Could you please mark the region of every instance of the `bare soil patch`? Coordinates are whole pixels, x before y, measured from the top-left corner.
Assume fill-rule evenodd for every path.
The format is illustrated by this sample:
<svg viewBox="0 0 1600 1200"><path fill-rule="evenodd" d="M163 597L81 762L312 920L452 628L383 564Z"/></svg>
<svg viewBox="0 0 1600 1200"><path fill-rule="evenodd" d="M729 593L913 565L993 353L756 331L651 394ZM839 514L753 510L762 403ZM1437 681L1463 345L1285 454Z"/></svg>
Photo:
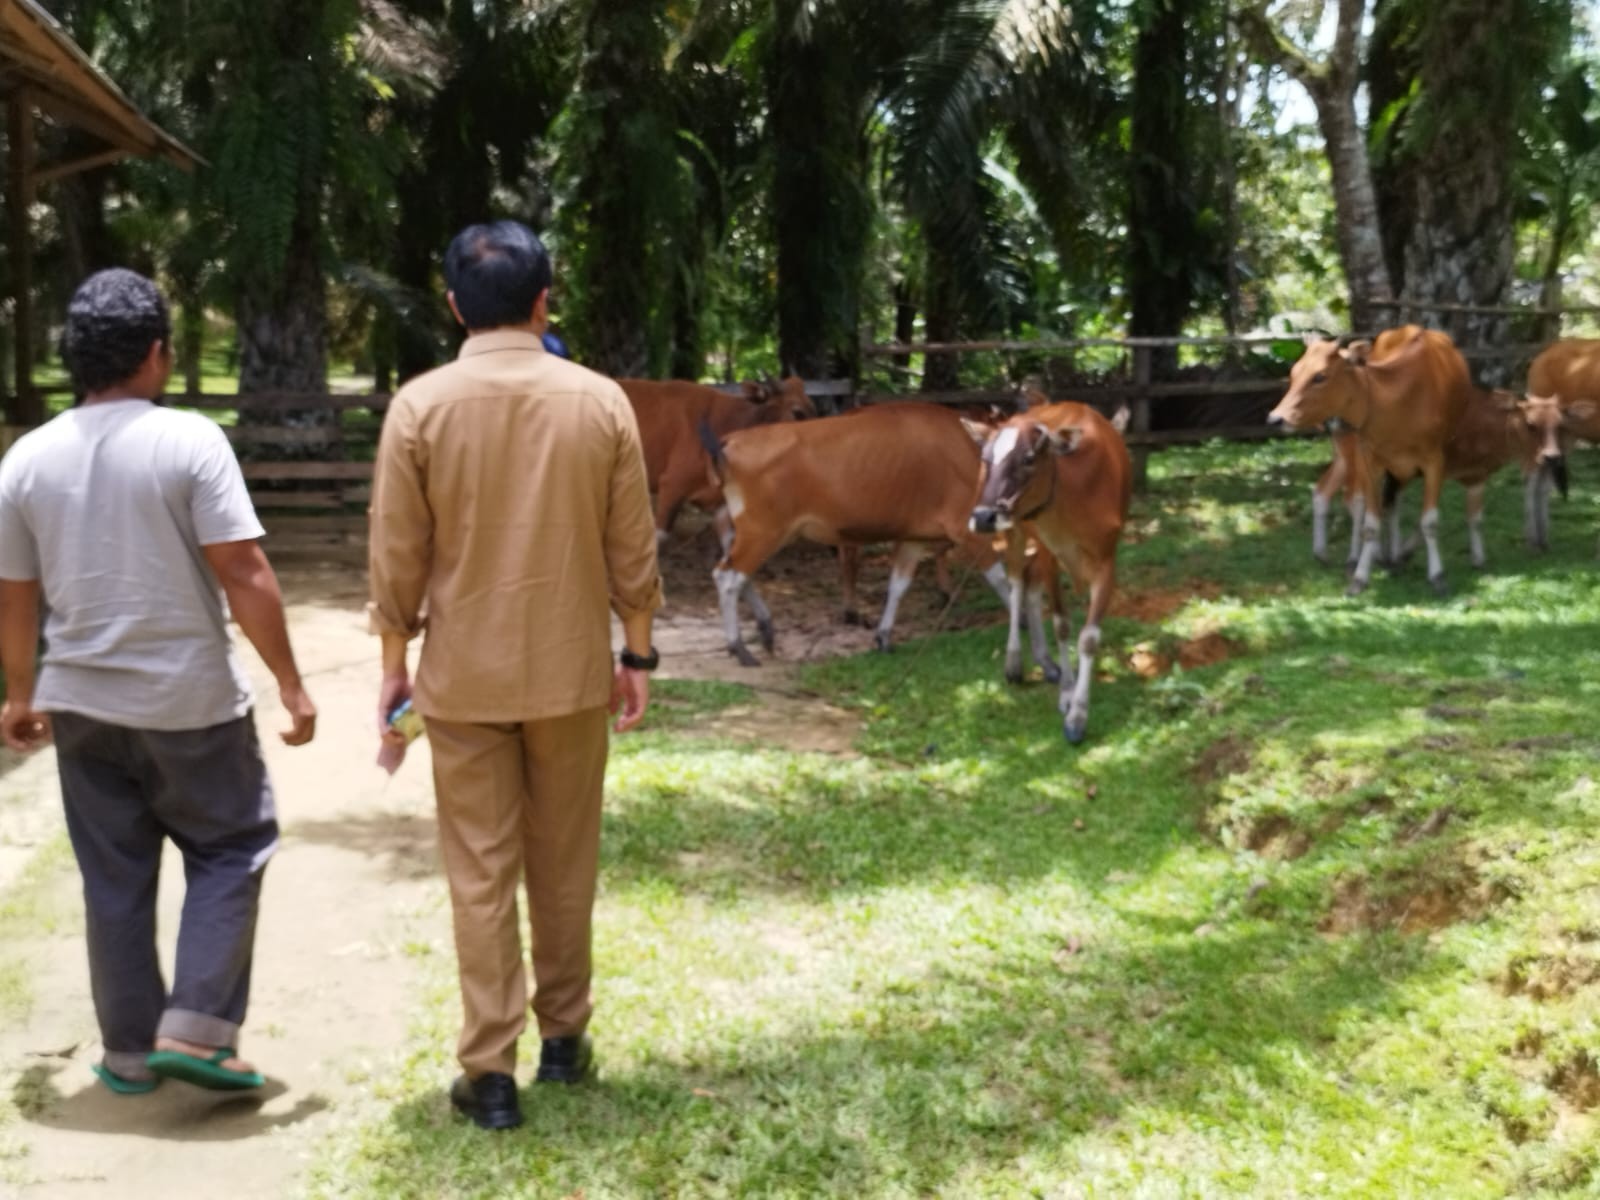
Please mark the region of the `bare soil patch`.
<svg viewBox="0 0 1600 1200"><path fill-rule="evenodd" d="M1334 936L1393 929L1408 935L1433 932L1461 922L1478 918L1504 897L1495 887L1482 881L1471 868L1463 865L1454 873L1420 880L1390 879L1381 888L1362 878L1346 879L1337 885L1332 903L1318 926L1319 933Z"/></svg>
<svg viewBox="0 0 1600 1200"><path fill-rule="evenodd" d="M1196 785L1208 787L1225 778L1243 771L1249 766L1252 757L1251 746L1246 740L1234 734L1229 734L1213 742L1203 750L1189 771Z"/></svg>
<svg viewBox="0 0 1600 1200"><path fill-rule="evenodd" d="M1600 1072L1592 1056L1587 1051L1579 1051L1557 1066L1547 1079L1547 1085L1569 1105L1580 1112L1586 1112L1600 1106Z"/></svg>
<svg viewBox="0 0 1600 1200"><path fill-rule="evenodd" d="M1159 624L1193 601L1214 599L1221 595L1222 587L1211 581L1195 579L1175 587L1120 590L1114 595L1110 609L1111 615L1128 618L1150 624Z"/></svg>
<svg viewBox="0 0 1600 1200"><path fill-rule="evenodd" d="M1241 832L1240 841L1246 848L1266 858L1283 861L1293 861L1306 855L1314 844L1309 832L1297 827L1289 817L1283 814L1270 814L1248 823Z"/></svg>
<svg viewBox="0 0 1600 1200"><path fill-rule="evenodd" d="M1509 964L1498 982L1506 995L1526 995L1538 1001L1569 996L1584 988L1600 983L1600 960L1587 956L1568 953L1522 957Z"/></svg>

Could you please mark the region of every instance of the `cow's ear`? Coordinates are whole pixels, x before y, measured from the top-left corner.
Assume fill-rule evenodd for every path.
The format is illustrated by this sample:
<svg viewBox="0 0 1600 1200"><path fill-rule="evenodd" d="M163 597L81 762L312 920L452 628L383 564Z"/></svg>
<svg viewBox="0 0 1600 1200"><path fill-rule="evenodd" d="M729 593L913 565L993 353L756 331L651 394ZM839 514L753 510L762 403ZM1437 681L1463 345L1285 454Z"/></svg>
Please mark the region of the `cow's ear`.
<svg viewBox="0 0 1600 1200"><path fill-rule="evenodd" d="M1586 422L1593 420L1597 412L1597 404L1591 400L1585 399L1576 401L1566 407L1566 414L1577 421Z"/></svg>
<svg viewBox="0 0 1600 1200"><path fill-rule="evenodd" d="M1051 452L1057 456L1065 456L1077 450L1084 437L1083 427L1075 425L1056 430L1045 429Z"/></svg>
<svg viewBox="0 0 1600 1200"><path fill-rule="evenodd" d="M988 426L964 417L960 419L963 427L980 450L986 447L993 430Z"/></svg>
<svg viewBox="0 0 1600 1200"><path fill-rule="evenodd" d="M1042 390L1032 387L1025 387L1020 394L1021 407L1025 410L1030 410L1049 405L1052 401Z"/></svg>
<svg viewBox="0 0 1600 1200"><path fill-rule="evenodd" d="M1340 351L1341 356L1353 365L1364 366L1368 363L1372 350L1372 342L1368 340L1359 340L1351 344Z"/></svg>
<svg viewBox="0 0 1600 1200"><path fill-rule="evenodd" d="M765 383L747 380L742 383L743 396L752 403L760 403L766 399L767 393Z"/></svg>

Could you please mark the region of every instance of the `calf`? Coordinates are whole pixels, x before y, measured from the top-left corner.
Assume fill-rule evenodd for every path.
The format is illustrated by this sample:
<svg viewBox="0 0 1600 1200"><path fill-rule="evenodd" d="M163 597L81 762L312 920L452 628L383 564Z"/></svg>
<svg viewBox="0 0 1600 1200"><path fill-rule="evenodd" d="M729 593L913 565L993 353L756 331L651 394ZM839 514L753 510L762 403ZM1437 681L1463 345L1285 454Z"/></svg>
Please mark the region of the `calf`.
<svg viewBox="0 0 1600 1200"><path fill-rule="evenodd" d="M1447 335L1413 326L1383 333L1374 347L1361 343L1345 349L1333 339L1309 339L1306 351L1293 367L1289 390L1268 417L1268 424L1310 429L1335 418L1357 433L1365 496L1362 550L1349 586L1350 595L1366 589L1378 554L1381 526L1380 476L1386 472L1402 484L1420 473L1424 480L1424 510L1420 526L1428 549L1428 579L1437 592L1447 591L1438 541L1438 501L1445 475L1445 447L1473 390L1465 361Z"/></svg>
<svg viewBox="0 0 1600 1200"><path fill-rule="evenodd" d="M817 412L799 377L790 376L782 382L745 383L743 396L729 395L711 387L682 381L618 380L633 407L640 430L649 486L656 495L657 538L664 541L685 502L710 511L721 510L722 495L708 475L708 460L697 431L703 422L719 437L753 426L814 418ZM726 520L718 519L719 533L726 542Z"/></svg>
<svg viewBox="0 0 1600 1200"><path fill-rule="evenodd" d="M1094 660L1100 641L1100 624L1114 592L1116 555L1131 498L1132 472L1128 451L1117 427L1090 407L1073 402L1040 406L993 429L971 424L968 433L982 448L983 475L979 497L970 514L970 528L981 534L1007 534L1007 570L1011 585L1011 630L1007 654L1008 676L1021 661L1017 634L1024 594L1022 585L1027 533L1031 532L1089 591L1088 612L1078 642L1078 660L1075 672L1069 654L1070 623L1063 606L1058 608L1055 624L1062 660L1059 703L1065 737L1074 744L1082 741L1087 724Z"/></svg>
<svg viewBox="0 0 1600 1200"><path fill-rule="evenodd" d="M1564 431L1572 437L1590 442L1600 442L1600 339L1564 339L1545 349L1530 365L1527 383L1528 394L1553 398L1561 409Z"/></svg>
<svg viewBox="0 0 1600 1200"><path fill-rule="evenodd" d="M987 543L966 528L978 477L978 455L958 416L926 403L883 404L843 416L742 430L720 441L708 427L701 428L713 475L727 502L733 537L714 573L729 652L746 666L759 665L742 640L737 603L743 596L754 610L763 645L770 653L775 644L771 615L750 578L774 554L796 536L841 548L887 541L895 545L888 597L877 631L878 645L887 650L897 609L921 559L944 548L960 546L982 563ZM989 547L986 579L1004 596L1004 568Z"/></svg>

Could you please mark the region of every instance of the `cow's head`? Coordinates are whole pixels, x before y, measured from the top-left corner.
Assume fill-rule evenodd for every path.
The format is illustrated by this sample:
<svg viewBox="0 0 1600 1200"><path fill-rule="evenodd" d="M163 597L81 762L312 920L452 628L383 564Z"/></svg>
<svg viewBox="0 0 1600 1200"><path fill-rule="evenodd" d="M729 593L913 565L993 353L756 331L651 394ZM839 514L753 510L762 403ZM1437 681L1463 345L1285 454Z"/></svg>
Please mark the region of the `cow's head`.
<svg viewBox="0 0 1600 1200"><path fill-rule="evenodd" d="M780 382L770 378L759 381L747 381L742 385L746 399L762 408L761 423L771 423L811 419L818 415L814 403L806 392L803 379L791 374Z"/></svg>
<svg viewBox="0 0 1600 1200"><path fill-rule="evenodd" d="M1373 348L1369 342L1357 342L1342 348L1338 339L1308 338L1305 351L1291 369L1289 389L1267 418L1268 426L1293 429L1315 428L1347 412L1355 401L1362 385L1359 374L1366 369Z"/></svg>
<svg viewBox="0 0 1600 1200"><path fill-rule="evenodd" d="M1558 397L1527 396L1520 397L1510 393L1497 393L1503 405L1513 408L1526 427L1537 448L1536 467L1549 473L1564 498L1569 494L1569 481L1565 450L1571 441L1570 426L1582 426L1593 418L1595 411L1593 401L1580 401L1564 406Z"/></svg>
<svg viewBox="0 0 1600 1200"><path fill-rule="evenodd" d="M995 429L970 420L962 422L981 450L982 465L979 497L968 522L974 533L989 534L1008 531L1019 521L1031 518L1049 504L1054 488L1055 458L1072 453L1083 439L1083 429L1073 426L1055 430L1028 416L1016 416Z"/></svg>

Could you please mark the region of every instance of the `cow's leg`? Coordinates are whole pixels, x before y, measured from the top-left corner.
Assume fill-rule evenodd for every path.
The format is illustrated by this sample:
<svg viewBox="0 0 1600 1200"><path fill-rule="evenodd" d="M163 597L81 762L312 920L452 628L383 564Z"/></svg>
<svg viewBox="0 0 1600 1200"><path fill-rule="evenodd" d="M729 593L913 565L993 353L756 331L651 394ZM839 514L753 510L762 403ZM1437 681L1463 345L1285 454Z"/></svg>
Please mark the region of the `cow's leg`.
<svg viewBox="0 0 1600 1200"><path fill-rule="evenodd" d="M1439 516L1438 508L1444 474L1442 456L1435 458L1424 466L1424 505L1420 526L1427 550L1428 564L1428 580L1436 593L1442 595L1448 591L1448 585L1445 578L1438 536Z"/></svg>
<svg viewBox="0 0 1600 1200"><path fill-rule="evenodd" d="M1075 685L1075 670L1072 657L1073 652L1070 613L1066 604L1061 582L1060 568L1050 573L1047 588L1054 614L1054 622L1060 668L1059 685L1069 692Z"/></svg>
<svg viewBox="0 0 1600 1200"><path fill-rule="evenodd" d="M718 507L713 516L713 526L717 535L724 556L731 550L734 538L734 527L732 515L726 504Z"/></svg>
<svg viewBox="0 0 1600 1200"><path fill-rule="evenodd" d="M658 544L665 542L683 506L691 495L706 482L702 477L688 475L680 471L664 474L660 482L657 495L656 518Z"/></svg>
<svg viewBox="0 0 1600 1200"><path fill-rule="evenodd" d="M1524 485L1524 529L1525 543L1528 549L1538 551L1547 550L1547 532L1542 526L1541 518L1543 514L1542 502L1547 472L1540 466L1536 466L1530 471L1525 472Z"/></svg>
<svg viewBox="0 0 1600 1200"><path fill-rule="evenodd" d="M1347 594L1352 596L1361 594L1370 583L1372 572L1379 553L1381 537L1381 497L1370 459L1363 458L1364 469L1363 473L1365 504L1362 525L1362 541L1360 555L1347 589Z"/></svg>
<svg viewBox="0 0 1600 1200"><path fill-rule="evenodd" d="M841 572L841 588L843 599L842 622L847 625L858 626L864 624L857 605L857 587L859 564L859 548L853 545L841 545L838 550L839 561Z"/></svg>
<svg viewBox="0 0 1600 1200"><path fill-rule="evenodd" d="M1334 460L1321 476L1313 488L1312 506L1313 516L1313 555L1316 561L1327 564L1327 547L1328 515L1333 498L1343 486L1348 469L1336 443Z"/></svg>
<svg viewBox="0 0 1600 1200"><path fill-rule="evenodd" d="M896 547L893 557L886 603L877 628L875 643L878 651L889 652L892 646L892 634L898 608L901 600L911 584L918 564L928 554L927 547L918 543L904 543Z"/></svg>
<svg viewBox="0 0 1600 1200"><path fill-rule="evenodd" d="M1060 682L1061 667L1051 655L1045 630L1044 613L1047 602L1059 604L1059 586L1052 590L1048 574L1055 569L1053 559L1046 560L1042 551L1030 564L1026 573L1027 585L1026 602L1030 649L1034 661L1041 669L1047 682L1055 684Z"/></svg>
<svg viewBox="0 0 1600 1200"><path fill-rule="evenodd" d="M939 596L939 603L941 608L949 605L954 600L955 590L949 563L949 549L938 551L934 558L935 570L935 583Z"/></svg>
<svg viewBox="0 0 1600 1200"><path fill-rule="evenodd" d="M1076 744L1083 740L1089 713L1090 689L1093 677L1094 662L1101 640L1100 622L1109 605L1115 582L1115 560L1097 566L1090 578L1088 612L1078 640L1078 660L1076 678L1069 692L1064 672L1059 705L1064 716L1063 733L1069 742Z"/></svg>
<svg viewBox="0 0 1600 1200"><path fill-rule="evenodd" d="M1366 508L1366 498L1359 492L1348 498L1347 507L1351 522L1350 547L1346 562L1346 571L1353 570L1358 563L1362 547Z"/></svg>
<svg viewBox="0 0 1600 1200"><path fill-rule="evenodd" d="M1538 503L1538 545L1540 550L1548 550L1550 545L1550 509L1551 495L1555 488L1555 479L1553 471L1548 468L1541 468L1539 472L1540 484Z"/></svg>
<svg viewBox="0 0 1600 1200"><path fill-rule="evenodd" d="M1471 558L1473 566L1480 569L1486 565L1486 556L1482 533L1483 512L1485 500L1486 483L1479 483L1466 489L1466 517L1468 526Z"/></svg>
<svg viewBox="0 0 1600 1200"><path fill-rule="evenodd" d="M1008 610L1008 632L1004 673L1007 681L1014 684L1020 683L1024 676L1021 642L1021 626L1023 609L1027 598L1026 568L1027 566L1025 536L1018 530L1013 529L1008 536L1003 564L1008 584L1005 596Z"/></svg>
<svg viewBox="0 0 1600 1200"><path fill-rule="evenodd" d="M737 536L728 554L713 572L728 651L744 666L753 667L760 665L744 643L739 620L738 605L741 598L749 605L756 619L762 645L771 653L775 646L775 634L770 610L752 582L752 575L782 546L782 538L756 536L747 529L748 536Z"/></svg>

